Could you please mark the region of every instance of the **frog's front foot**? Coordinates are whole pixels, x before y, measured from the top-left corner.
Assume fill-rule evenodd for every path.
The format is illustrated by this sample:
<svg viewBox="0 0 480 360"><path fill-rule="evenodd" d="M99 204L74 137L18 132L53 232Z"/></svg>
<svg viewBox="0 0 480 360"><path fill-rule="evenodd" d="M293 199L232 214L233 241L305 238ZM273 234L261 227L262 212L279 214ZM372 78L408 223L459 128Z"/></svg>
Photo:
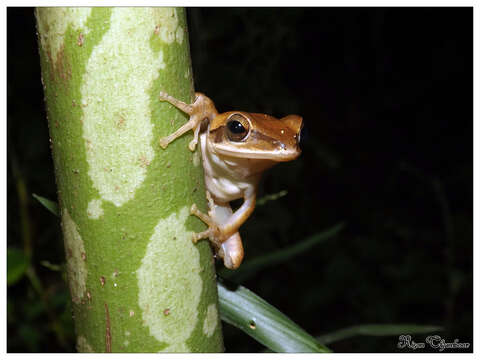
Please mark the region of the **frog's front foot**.
<svg viewBox="0 0 480 360"><path fill-rule="evenodd" d="M208 225L208 229L202 232L193 234L192 241L195 243L202 239L207 238L212 242L215 247L215 249L219 249L223 241L222 241L224 237L218 225L210 215L205 214L199 210L195 203L191 206L190 213L196 216L200 219L206 224Z"/></svg>

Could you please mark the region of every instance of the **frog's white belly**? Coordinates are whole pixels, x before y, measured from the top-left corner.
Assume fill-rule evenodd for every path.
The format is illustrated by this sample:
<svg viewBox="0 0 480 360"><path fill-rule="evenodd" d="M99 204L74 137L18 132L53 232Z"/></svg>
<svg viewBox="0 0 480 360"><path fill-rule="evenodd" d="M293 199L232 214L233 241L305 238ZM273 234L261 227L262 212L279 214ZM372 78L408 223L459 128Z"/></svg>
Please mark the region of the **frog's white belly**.
<svg viewBox="0 0 480 360"><path fill-rule="evenodd" d="M219 157L207 143L207 132L200 134L200 144L205 175L205 183L207 189L216 200L223 202L227 202L241 198L243 198L245 190L252 186L251 179L247 179L251 181L243 181L238 178L238 174L235 170L236 164L233 162L226 162L223 157Z"/></svg>

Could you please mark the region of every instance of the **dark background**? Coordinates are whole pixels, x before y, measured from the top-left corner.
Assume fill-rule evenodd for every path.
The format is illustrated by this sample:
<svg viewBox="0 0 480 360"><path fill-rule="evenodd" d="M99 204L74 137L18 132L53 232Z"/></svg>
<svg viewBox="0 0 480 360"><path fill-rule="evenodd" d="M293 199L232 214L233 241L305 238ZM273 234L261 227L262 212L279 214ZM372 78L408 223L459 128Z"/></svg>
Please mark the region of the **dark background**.
<svg viewBox="0 0 480 360"><path fill-rule="evenodd" d="M214 100L220 112L234 109L267 113L280 117L294 112L303 115L306 127L301 159L276 166L264 176L259 197L287 189L288 195L259 207L241 230L248 260L289 247L344 220L346 226L338 235L285 262L265 268L241 283L256 292L315 336L353 325L373 323L408 323L445 326L442 338L472 343L473 278L472 274L473 208L473 8L204 8L187 10L196 91L202 91ZM32 8L9 8L7 12L8 178L8 248L20 250L32 258L28 274L8 287L8 352L74 351L74 339L67 288L60 272L54 268L64 262L59 222L30 196L32 192L56 200L55 184L41 83L34 17ZM329 345L336 352L395 352L398 336L381 337L356 337ZM226 350L230 352L257 352L264 348L235 328L224 324ZM423 342L425 335L413 335L414 341Z"/></svg>

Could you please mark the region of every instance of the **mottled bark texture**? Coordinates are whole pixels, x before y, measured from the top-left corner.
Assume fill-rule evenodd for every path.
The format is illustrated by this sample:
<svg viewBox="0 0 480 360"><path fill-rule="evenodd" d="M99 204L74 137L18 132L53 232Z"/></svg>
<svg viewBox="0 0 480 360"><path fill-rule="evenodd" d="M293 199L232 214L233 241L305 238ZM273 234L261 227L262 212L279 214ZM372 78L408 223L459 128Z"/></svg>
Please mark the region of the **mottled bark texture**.
<svg viewBox="0 0 480 360"><path fill-rule="evenodd" d="M42 73L64 239L68 280L71 293L77 338L77 350L82 352L217 352L223 349L212 253L206 240L194 245L191 240L192 233L206 229L203 223L189 214L189 207L195 202L205 210L205 194L199 153L188 151L189 134L177 140L165 150L160 149L158 140L186 122L186 116L168 104L157 99L161 90L189 103L194 95L185 13L184 9L162 8L37 8L36 13Z"/></svg>

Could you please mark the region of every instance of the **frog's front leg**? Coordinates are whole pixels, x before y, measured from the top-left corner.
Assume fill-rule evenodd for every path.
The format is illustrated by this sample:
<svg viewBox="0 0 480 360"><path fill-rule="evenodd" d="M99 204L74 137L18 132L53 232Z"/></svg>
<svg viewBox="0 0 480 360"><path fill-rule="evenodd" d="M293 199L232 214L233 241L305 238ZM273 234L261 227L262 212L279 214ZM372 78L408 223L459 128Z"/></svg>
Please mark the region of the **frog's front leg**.
<svg viewBox="0 0 480 360"><path fill-rule="evenodd" d="M198 143L198 137L203 119L213 119L218 113L212 101L208 97L201 93L195 93L196 98L193 104L187 104L171 96L164 92L160 92L159 95L160 100L166 101L191 116L190 117L189 121L182 126L173 133L160 139L160 146L165 149L168 145L170 143L182 135L190 130L194 130L194 139L190 142L189 147L190 151L194 151L197 143Z"/></svg>
<svg viewBox="0 0 480 360"><path fill-rule="evenodd" d="M191 205L190 214L197 216L201 220L208 225L208 229L202 232L193 234L192 240L195 244L200 240L206 238L210 238L217 250L221 244L221 241L216 239L219 239L220 230L218 225L221 221L215 220L216 216L215 215L217 205L214 202L209 191L207 189L206 193L206 197L208 201L208 205L209 209L208 214L201 212L198 208L196 204ZM219 213L217 211L217 218Z"/></svg>

